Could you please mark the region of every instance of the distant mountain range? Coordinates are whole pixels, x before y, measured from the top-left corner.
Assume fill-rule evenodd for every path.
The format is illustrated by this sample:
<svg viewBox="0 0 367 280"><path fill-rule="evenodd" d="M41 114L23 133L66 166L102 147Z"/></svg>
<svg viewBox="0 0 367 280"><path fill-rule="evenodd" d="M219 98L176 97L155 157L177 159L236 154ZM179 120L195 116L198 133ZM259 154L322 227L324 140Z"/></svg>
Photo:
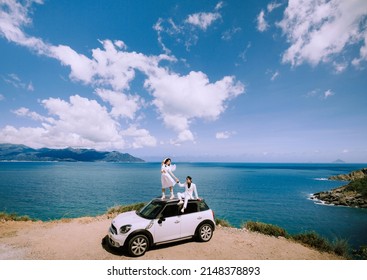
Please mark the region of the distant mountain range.
<svg viewBox="0 0 367 280"><path fill-rule="evenodd" d="M346 162L340 159L336 159L338 160L333 161L333 163L344 163Z"/></svg>
<svg viewBox="0 0 367 280"><path fill-rule="evenodd" d="M115 151L109 152L101 151L97 151L93 149L76 149L72 148L58 149L43 148L39 149L35 149L28 147L24 145L6 144L0 144L0 161L72 161L93 162L97 161L110 162L144 162L144 160L135 157L127 153L122 153Z"/></svg>

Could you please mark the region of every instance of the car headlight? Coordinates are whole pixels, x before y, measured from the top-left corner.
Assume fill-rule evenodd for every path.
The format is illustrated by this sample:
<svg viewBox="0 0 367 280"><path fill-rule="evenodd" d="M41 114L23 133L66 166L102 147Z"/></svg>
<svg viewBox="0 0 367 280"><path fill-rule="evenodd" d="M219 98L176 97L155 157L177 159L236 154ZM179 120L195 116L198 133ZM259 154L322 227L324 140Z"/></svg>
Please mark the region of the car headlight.
<svg viewBox="0 0 367 280"><path fill-rule="evenodd" d="M120 232L121 234L125 234L131 229L131 225L125 225L120 227Z"/></svg>

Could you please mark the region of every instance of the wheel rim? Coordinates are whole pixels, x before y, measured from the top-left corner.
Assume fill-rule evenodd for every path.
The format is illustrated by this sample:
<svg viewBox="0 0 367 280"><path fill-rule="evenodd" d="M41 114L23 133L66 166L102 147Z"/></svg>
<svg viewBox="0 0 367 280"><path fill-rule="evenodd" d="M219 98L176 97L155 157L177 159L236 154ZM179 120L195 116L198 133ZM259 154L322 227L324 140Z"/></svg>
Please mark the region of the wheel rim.
<svg viewBox="0 0 367 280"><path fill-rule="evenodd" d="M202 240L207 241L211 238L212 234L212 229L209 225L205 225L201 228L200 235Z"/></svg>
<svg viewBox="0 0 367 280"><path fill-rule="evenodd" d="M144 253L147 249L148 245L147 239L143 237L138 237L133 241L131 246L131 250L134 254L135 255L140 255Z"/></svg>

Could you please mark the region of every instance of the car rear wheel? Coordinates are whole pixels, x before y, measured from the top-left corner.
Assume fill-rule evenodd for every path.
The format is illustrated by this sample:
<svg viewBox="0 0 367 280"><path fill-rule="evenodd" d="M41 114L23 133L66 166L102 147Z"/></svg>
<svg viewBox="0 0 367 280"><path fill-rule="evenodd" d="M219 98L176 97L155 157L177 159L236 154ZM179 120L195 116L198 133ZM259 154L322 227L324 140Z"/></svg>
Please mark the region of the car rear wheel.
<svg viewBox="0 0 367 280"><path fill-rule="evenodd" d="M209 223L205 223L201 225L200 225L197 232L197 237L199 241L203 242L207 242L212 238L213 234L213 227Z"/></svg>
<svg viewBox="0 0 367 280"><path fill-rule="evenodd" d="M149 246L149 240L146 235L140 234L131 238L128 243L128 252L130 256L137 257L144 255L147 250L148 250Z"/></svg>

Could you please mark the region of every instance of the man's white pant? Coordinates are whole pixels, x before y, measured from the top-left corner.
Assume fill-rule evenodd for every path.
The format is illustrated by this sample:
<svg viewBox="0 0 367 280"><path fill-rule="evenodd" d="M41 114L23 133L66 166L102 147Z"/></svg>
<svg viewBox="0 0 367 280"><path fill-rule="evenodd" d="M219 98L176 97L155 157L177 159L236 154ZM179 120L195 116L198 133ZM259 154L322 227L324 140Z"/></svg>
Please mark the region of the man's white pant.
<svg viewBox="0 0 367 280"><path fill-rule="evenodd" d="M188 200L190 199L190 195L183 193L177 193L177 197L181 200L184 199L184 203L183 208L186 208L187 206Z"/></svg>

